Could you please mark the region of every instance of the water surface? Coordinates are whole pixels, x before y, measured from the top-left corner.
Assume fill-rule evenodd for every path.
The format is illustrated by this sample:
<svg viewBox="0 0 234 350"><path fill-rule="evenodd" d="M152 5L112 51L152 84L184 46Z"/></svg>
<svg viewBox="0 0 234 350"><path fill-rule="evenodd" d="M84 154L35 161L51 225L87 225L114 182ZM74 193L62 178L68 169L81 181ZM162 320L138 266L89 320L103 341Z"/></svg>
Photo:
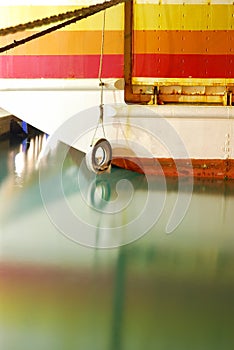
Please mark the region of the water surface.
<svg viewBox="0 0 234 350"><path fill-rule="evenodd" d="M64 195L71 211L96 228L96 239L111 240L111 229L105 238L100 237L99 227L123 227L119 247L111 249L95 249L77 243L65 236L51 220L46 211L40 194L38 159L42 145L46 142L46 135L39 135L21 144L12 145L9 140L1 141L0 146L0 325L1 332L0 343L2 350L25 350L29 349L68 350L78 349L93 350L152 350L209 350L231 349L234 345L233 325L234 321L234 243L233 232L234 186L233 182L199 181L195 183L190 206L180 225L170 234L166 234L166 226L177 197L178 186L175 180L167 181L165 205L158 211L158 207L165 192L164 182L158 178L147 179L143 176L115 168L101 179L101 187L89 186L89 175L84 172L85 182L77 181L84 155L72 150L67 153L62 169L62 178ZM156 199L152 206L158 214L158 218L149 231L128 245L121 245L121 240L129 234L126 223L143 214L141 210L148 194L149 182ZM55 187L58 175L56 165L61 152L61 145L59 144L43 162L43 177L41 181L46 181L51 206L59 209L61 202ZM105 212L110 205L119 207L119 211L114 215ZM139 230L145 227L148 216L144 214ZM77 237L88 235L88 229L77 233ZM122 180L122 187L115 186Z"/></svg>

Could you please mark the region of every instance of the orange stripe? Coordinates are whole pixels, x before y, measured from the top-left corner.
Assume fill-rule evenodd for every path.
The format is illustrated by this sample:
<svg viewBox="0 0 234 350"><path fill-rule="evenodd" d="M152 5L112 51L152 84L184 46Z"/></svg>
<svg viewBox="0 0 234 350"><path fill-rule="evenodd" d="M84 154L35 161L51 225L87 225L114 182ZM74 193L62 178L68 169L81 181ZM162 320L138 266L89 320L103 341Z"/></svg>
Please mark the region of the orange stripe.
<svg viewBox="0 0 234 350"><path fill-rule="evenodd" d="M234 50L234 31L227 31L222 30L218 31L136 31L134 35L134 53L152 53L175 54L210 54L214 55L233 54Z"/></svg>
<svg viewBox="0 0 234 350"><path fill-rule="evenodd" d="M135 31L134 36L134 51L136 54L149 53L172 54L200 54L221 55L234 53L234 31ZM102 31L58 31L35 40L17 48L10 52L14 55L59 55L100 54L101 51ZM124 36L123 31L105 31L104 54L123 54L124 48ZM36 32L27 32L27 36L25 33L19 33L1 38L1 46L7 45L15 40L19 40Z"/></svg>
<svg viewBox="0 0 234 350"><path fill-rule="evenodd" d="M101 54L102 31L58 31L47 35L11 50L11 54L16 55L68 55L91 54ZM123 54L124 46L124 39L122 31L106 31L104 39L104 54ZM19 40L28 36L35 32L31 32L14 34L15 35L10 35L1 39L1 46L7 45L15 40Z"/></svg>

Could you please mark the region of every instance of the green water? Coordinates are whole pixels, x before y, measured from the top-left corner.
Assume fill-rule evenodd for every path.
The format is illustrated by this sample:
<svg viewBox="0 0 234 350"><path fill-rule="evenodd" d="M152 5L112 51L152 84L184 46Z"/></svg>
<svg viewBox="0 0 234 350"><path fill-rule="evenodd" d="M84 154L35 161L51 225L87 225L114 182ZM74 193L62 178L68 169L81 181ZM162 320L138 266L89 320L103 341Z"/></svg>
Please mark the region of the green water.
<svg viewBox="0 0 234 350"><path fill-rule="evenodd" d="M60 144L43 162L43 169L37 163L41 147L46 141L44 135L39 135L23 145L13 145L7 140L0 142L0 338L0 350L71 350L75 349L94 350L189 350L228 350L234 347L233 325L234 321L234 232L233 228L234 200L234 186L232 182L202 181L195 183L189 208L178 227L170 234L166 234L166 226L177 197L178 185L175 180L167 181L166 198L157 219L150 229L139 237L137 230L143 230L152 212L144 214L134 232L128 232L127 222L139 216L149 189L154 191L154 201L150 207L156 211L165 189L162 179L145 177L119 169L112 169L111 173L99 178L106 185L95 191L94 186L89 187L89 175L85 173L81 189L77 180L84 155L72 150L66 156L61 173L63 192L70 210L86 223L86 228L75 237L67 237L51 219L47 209L60 207L61 201L56 190L58 171L56 164L61 153ZM96 249L75 242L89 234L87 223L96 228L96 242L111 242L111 228L102 238L100 231L102 226L121 227L119 246L112 249ZM131 183L131 204L127 202L126 188L116 188L116 184L124 179ZM46 182L48 207L43 204L40 190ZM105 212L109 205L120 207L114 215ZM129 236L139 238L128 244L123 244L122 240ZM100 208L91 207L90 202Z"/></svg>

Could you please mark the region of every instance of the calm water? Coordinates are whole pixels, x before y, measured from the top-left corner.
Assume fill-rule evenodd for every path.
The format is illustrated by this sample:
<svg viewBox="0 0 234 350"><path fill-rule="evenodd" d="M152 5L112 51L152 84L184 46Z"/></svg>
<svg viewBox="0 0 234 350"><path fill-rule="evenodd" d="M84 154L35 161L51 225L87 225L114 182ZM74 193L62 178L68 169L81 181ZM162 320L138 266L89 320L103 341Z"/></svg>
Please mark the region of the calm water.
<svg viewBox="0 0 234 350"><path fill-rule="evenodd" d="M233 325L234 321L234 184L230 182L199 182L195 184L190 205L178 227L170 234L166 233L167 224L178 194L178 183L168 180L166 189L163 179L150 178L113 168L111 173L94 180L86 171L80 170L83 166L83 155L73 150L68 152L60 168L56 166L61 160L64 147L59 144L43 159L38 168L38 158L46 137L41 135L21 144L11 145L9 140L0 142L0 334L0 349L5 350L71 350L75 349L94 350L204 350L228 350L234 347ZM111 249L97 249L86 246L111 246L113 242L118 247ZM60 197L57 191L59 180L62 184L64 199ZM150 207L143 206L149 197L150 189ZM189 187L184 185L184 196ZM152 213L158 218L152 221ZM71 212L71 222L75 218L73 228L70 221Z"/></svg>

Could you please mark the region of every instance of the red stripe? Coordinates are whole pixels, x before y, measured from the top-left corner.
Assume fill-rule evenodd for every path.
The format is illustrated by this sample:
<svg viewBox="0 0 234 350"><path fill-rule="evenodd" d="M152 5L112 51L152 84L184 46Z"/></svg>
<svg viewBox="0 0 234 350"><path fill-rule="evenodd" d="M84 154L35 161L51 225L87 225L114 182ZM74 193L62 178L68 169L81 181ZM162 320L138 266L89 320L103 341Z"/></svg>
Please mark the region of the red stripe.
<svg viewBox="0 0 234 350"><path fill-rule="evenodd" d="M48 56L11 56L5 55L0 57L0 78L98 78L100 55L72 55L56 56L52 55ZM123 55L105 55L103 58L103 62L102 77L106 78L123 77Z"/></svg>
<svg viewBox="0 0 234 350"><path fill-rule="evenodd" d="M183 55L161 54L134 54L133 76L142 77L186 78L190 76L194 78L234 78L234 55L199 55L187 54Z"/></svg>
<svg viewBox="0 0 234 350"><path fill-rule="evenodd" d="M234 55L185 55L157 54L139 54L134 55L133 76L144 77L185 78L190 76L194 78L234 78ZM13 56L5 55L0 57L0 78L98 78L100 55L72 55L56 56L52 55L48 56ZM104 55L103 60L103 64L102 77L108 78L123 77L123 65L124 59L122 54L116 55Z"/></svg>

